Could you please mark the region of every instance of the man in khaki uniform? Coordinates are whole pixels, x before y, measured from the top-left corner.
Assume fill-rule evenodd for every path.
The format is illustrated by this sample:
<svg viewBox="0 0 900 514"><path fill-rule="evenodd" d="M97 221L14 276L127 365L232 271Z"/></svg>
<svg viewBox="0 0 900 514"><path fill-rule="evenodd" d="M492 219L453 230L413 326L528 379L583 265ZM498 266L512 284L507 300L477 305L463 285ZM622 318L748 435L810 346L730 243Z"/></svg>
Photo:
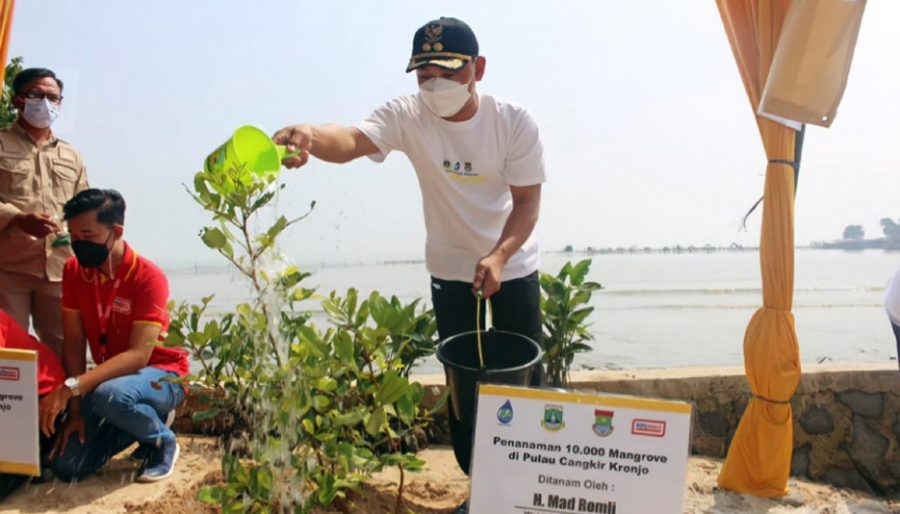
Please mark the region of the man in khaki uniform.
<svg viewBox="0 0 900 514"><path fill-rule="evenodd" d="M14 81L12 102L18 113L17 120L9 127L0 131L0 308L8 313L27 330L30 319L40 340L61 354L62 335L61 284L63 265L72 254L68 239L60 224L63 205L76 193L87 188L85 168L80 154L69 144L55 137L51 128L61 106L63 84L50 69L32 68L21 71Z"/></svg>

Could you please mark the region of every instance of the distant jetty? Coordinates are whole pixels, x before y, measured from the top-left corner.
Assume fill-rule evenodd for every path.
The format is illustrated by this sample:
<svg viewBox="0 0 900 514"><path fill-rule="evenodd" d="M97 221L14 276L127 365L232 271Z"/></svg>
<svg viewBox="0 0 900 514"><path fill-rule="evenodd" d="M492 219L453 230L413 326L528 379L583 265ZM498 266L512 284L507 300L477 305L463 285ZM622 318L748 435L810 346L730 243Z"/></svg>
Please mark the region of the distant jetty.
<svg viewBox="0 0 900 514"><path fill-rule="evenodd" d="M568 245L561 251L553 251L544 253L581 254L592 255L615 254L647 254L654 253L671 254L694 253L740 252L751 251L758 251L758 247L754 246L744 246L737 243L733 243L726 246L716 246L709 244L700 246L694 245L680 245L657 247L643 246L633 245L629 247L595 247L589 246L579 249L574 248L572 245Z"/></svg>
<svg viewBox="0 0 900 514"><path fill-rule="evenodd" d="M845 239L828 242L814 242L811 246L816 249L864 250L871 249L896 250L900 251L900 239L885 238L869 239Z"/></svg>
<svg viewBox="0 0 900 514"><path fill-rule="evenodd" d="M739 252L755 252L759 251L759 246L745 246L735 243L725 246L716 246L709 244L700 246L696 245L682 245L655 247L634 245L629 247L593 247L575 248L570 245L561 250L542 252L549 254L597 255L618 254L685 254ZM814 242L807 245L796 245L795 250L830 250L834 249L849 250L881 249L886 250L900 250L900 241L885 239L875 240L843 240L831 242Z"/></svg>

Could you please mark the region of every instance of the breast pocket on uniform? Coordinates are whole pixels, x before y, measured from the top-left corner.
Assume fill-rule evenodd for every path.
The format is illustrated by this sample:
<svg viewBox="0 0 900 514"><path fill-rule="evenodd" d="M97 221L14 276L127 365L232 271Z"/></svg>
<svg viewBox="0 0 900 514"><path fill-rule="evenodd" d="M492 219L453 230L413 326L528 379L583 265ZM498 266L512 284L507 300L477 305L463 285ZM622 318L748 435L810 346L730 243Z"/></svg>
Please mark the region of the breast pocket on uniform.
<svg viewBox="0 0 900 514"><path fill-rule="evenodd" d="M29 154L16 155L4 154L0 156L0 197L3 201L22 200L26 200L29 195L30 187L30 182L33 178L33 169Z"/></svg>
<svg viewBox="0 0 900 514"><path fill-rule="evenodd" d="M51 161L52 165L52 170L54 195L59 201L64 202L69 200L73 195L77 180L79 170L76 168L77 164L75 161L71 161L59 158L56 158Z"/></svg>

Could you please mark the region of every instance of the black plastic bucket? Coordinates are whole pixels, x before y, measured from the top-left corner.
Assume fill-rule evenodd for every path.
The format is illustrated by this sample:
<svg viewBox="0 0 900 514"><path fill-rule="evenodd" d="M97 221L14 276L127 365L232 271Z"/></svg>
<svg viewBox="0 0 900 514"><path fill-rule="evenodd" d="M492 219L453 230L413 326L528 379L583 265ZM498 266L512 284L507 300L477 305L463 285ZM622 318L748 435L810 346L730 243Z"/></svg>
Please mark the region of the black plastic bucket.
<svg viewBox="0 0 900 514"><path fill-rule="evenodd" d="M444 366L446 376L447 386L450 391L450 414L463 425L469 427L474 427L475 401L478 383L492 383L525 386L529 385L536 366L540 363L543 352L537 342L526 336L510 332L490 330L482 332L481 336L485 369L480 369L477 340L477 331L465 332L446 339L439 345L436 354L437 358Z"/></svg>

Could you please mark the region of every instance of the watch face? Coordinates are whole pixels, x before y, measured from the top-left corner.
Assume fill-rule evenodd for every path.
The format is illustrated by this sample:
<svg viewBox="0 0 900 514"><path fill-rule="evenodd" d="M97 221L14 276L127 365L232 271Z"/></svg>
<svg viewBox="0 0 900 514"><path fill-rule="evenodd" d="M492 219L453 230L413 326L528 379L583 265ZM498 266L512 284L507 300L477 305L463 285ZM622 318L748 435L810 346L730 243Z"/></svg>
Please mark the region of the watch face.
<svg viewBox="0 0 900 514"><path fill-rule="evenodd" d="M65 386L71 389L76 387L77 385L77 380L74 378L70 377L65 380L64 383Z"/></svg>

